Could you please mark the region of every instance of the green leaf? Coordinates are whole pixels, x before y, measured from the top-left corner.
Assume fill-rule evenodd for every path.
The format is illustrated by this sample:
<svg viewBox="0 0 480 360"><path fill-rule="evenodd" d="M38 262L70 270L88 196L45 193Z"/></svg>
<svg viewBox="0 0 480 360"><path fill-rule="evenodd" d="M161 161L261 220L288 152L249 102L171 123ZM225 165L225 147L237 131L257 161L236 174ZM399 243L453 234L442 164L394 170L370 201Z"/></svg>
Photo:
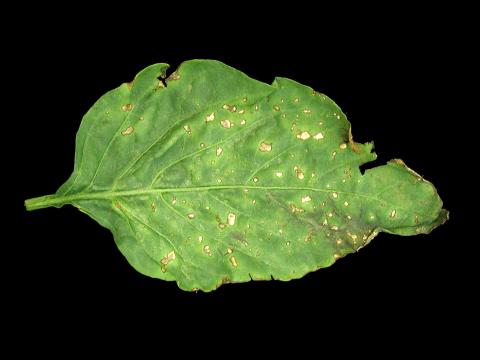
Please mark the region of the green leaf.
<svg viewBox="0 0 480 360"><path fill-rule="evenodd" d="M309 272L332 265L336 260L365 246L381 231L402 235L427 233L447 220L448 214L433 186L399 160L368 170L362 175L358 166L376 159L372 143L361 144L353 141L349 123L339 107L328 97L289 79L276 78L271 86L255 80L220 62L208 60L192 60L184 63L165 80L166 64L155 64L141 71L132 83L124 84L101 97L84 117L77 135L75 167L72 175L56 194L27 200L27 210L71 204L111 230L120 250L135 269L148 276L176 282L181 289L211 291L224 283L274 279L287 280L301 277Z"/></svg>

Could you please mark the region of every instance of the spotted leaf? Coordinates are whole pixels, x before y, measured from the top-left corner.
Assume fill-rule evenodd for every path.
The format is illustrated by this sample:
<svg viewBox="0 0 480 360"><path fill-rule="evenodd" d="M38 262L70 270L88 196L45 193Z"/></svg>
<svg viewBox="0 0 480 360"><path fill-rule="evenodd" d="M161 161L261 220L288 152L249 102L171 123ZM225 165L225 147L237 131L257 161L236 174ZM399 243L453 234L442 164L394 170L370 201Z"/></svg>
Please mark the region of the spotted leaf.
<svg viewBox="0 0 480 360"><path fill-rule="evenodd" d="M225 283L275 279L288 280L301 277L309 272L332 265L336 260L365 246L381 231L402 235L427 233L447 219L448 214L433 186L399 160L368 170L362 175L359 166L377 158L370 143L362 144L353 141L349 123L340 108L328 97L290 79L278 78L270 85L252 79L240 72L217 61L193 60L184 63L166 79L167 64L155 64L141 71L132 83L124 84L101 97L85 115L77 135L75 166L70 178L55 194L27 200L27 210L71 204L111 230L120 250L135 269L149 276L178 283L181 289L211 291Z"/></svg>

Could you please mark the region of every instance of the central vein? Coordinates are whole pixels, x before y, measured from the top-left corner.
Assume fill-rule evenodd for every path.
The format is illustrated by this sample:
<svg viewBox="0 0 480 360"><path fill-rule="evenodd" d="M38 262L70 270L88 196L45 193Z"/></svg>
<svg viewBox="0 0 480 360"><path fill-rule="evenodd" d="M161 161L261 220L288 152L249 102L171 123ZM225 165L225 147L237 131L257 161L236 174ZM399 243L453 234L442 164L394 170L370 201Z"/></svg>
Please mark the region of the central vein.
<svg viewBox="0 0 480 360"><path fill-rule="evenodd" d="M332 189L322 189L310 187L300 187L245 185L208 185L206 186L171 188L149 188L130 190L119 190L107 191L89 192L73 194L65 196L49 195L32 199L26 201L27 208L34 209L51 206L67 204L71 204L83 200L111 200L122 197L129 197L145 195L168 193L217 191L238 189L282 191L305 191L342 194L356 196L381 201L376 197L365 194L349 192L345 192Z"/></svg>

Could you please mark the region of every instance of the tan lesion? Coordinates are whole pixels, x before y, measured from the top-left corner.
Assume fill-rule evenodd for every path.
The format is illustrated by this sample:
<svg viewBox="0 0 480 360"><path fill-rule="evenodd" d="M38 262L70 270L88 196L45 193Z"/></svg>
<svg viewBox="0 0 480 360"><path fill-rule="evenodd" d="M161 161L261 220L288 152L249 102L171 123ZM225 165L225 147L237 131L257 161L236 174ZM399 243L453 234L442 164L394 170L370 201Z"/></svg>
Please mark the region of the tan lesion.
<svg viewBox="0 0 480 360"><path fill-rule="evenodd" d="M167 265L172 261L176 259L176 255L174 251L170 251L165 257L161 259L161 264L166 265Z"/></svg>
<svg viewBox="0 0 480 360"><path fill-rule="evenodd" d="M350 125L349 130L349 139L348 143L353 151L357 153L361 153L361 149L353 139L352 131L352 127Z"/></svg>

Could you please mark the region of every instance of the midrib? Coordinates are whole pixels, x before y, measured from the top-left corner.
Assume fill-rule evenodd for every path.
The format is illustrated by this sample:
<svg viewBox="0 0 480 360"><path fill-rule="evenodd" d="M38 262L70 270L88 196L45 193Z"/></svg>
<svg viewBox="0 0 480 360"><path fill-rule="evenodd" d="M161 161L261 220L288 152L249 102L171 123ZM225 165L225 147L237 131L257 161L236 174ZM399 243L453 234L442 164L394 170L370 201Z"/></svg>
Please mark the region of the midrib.
<svg viewBox="0 0 480 360"><path fill-rule="evenodd" d="M104 199L109 200L121 197L139 196L143 195L165 193L192 192L215 191L238 189L284 191L303 191L322 192L326 193L335 192L339 194L345 194L379 200L378 198L363 194L339 191L332 189L323 189L308 187L268 186L245 185L214 185L210 186L185 187L175 188L150 188L130 190L103 191L83 193L79 193L65 196L59 196L54 194L30 199L25 201L26 210L33 210L48 207L74 203L81 200L100 200Z"/></svg>

